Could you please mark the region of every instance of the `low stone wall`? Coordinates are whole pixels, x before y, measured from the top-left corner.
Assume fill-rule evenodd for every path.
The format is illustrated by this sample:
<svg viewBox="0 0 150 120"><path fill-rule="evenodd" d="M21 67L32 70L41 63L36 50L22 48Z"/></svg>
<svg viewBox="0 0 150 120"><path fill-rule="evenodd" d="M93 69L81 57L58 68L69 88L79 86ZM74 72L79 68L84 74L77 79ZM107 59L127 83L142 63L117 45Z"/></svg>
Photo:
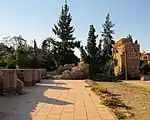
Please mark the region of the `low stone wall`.
<svg viewBox="0 0 150 120"><path fill-rule="evenodd" d="M7 92L14 91L16 89L17 83L17 79L16 70L12 69L2 69L0 70L1 72L1 77L2 87L1 85L2 89L5 89L3 90Z"/></svg>
<svg viewBox="0 0 150 120"><path fill-rule="evenodd" d="M35 73L35 69L32 69L32 86L35 86L36 84L36 80Z"/></svg>
<svg viewBox="0 0 150 120"><path fill-rule="evenodd" d="M143 81L150 80L150 75L141 75L140 77L142 82Z"/></svg>
<svg viewBox="0 0 150 120"><path fill-rule="evenodd" d="M32 86L36 85L36 82L40 82L42 78L43 77L47 74L46 73L45 69L18 69L17 72L18 70L17 75L18 73L18 78L24 82L25 86Z"/></svg>
<svg viewBox="0 0 150 120"><path fill-rule="evenodd" d="M40 82L41 80L41 71L39 69L35 69L35 80L36 82Z"/></svg>
<svg viewBox="0 0 150 120"><path fill-rule="evenodd" d="M33 80L32 77L33 79L32 73L33 75L33 70L31 69L25 69L23 70L24 82L25 86L32 86L32 82Z"/></svg>
<svg viewBox="0 0 150 120"><path fill-rule="evenodd" d="M42 78L46 76L46 70L44 69L0 69L0 90L4 90L6 92L18 91L19 92L18 90L21 90L21 86L23 89L24 84L26 86L32 86L36 85L36 82L40 82ZM22 80L22 84L21 82Z"/></svg>
<svg viewBox="0 0 150 120"><path fill-rule="evenodd" d="M41 76L43 79L47 76L46 75L47 70L45 69L40 69L41 71Z"/></svg>

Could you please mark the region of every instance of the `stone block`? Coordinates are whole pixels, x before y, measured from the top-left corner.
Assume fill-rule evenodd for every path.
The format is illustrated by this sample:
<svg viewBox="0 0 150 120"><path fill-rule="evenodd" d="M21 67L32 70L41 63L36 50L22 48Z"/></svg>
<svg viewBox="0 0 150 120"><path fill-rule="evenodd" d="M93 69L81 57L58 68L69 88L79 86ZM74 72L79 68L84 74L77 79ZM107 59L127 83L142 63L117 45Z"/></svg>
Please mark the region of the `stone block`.
<svg viewBox="0 0 150 120"><path fill-rule="evenodd" d="M4 68L3 73L3 87L4 89L8 89L9 87L9 70L5 70Z"/></svg>
<svg viewBox="0 0 150 120"><path fill-rule="evenodd" d="M23 70L24 82L25 86L32 86L32 69L25 69Z"/></svg>
<svg viewBox="0 0 150 120"><path fill-rule="evenodd" d="M21 93L23 89L24 85L24 84L21 80L17 79L17 83L16 90L17 93Z"/></svg>
<svg viewBox="0 0 150 120"><path fill-rule="evenodd" d="M41 69L41 78L45 78L46 76L46 69Z"/></svg>
<svg viewBox="0 0 150 120"><path fill-rule="evenodd" d="M16 88L17 84L17 77L16 70L14 68L13 70L9 70L9 88L13 88L12 89Z"/></svg>
<svg viewBox="0 0 150 120"><path fill-rule="evenodd" d="M144 81L144 76L141 76L140 79L142 81Z"/></svg>
<svg viewBox="0 0 150 120"><path fill-rule="evenodd" d="M36 84L36 78L35 73L35 69L32 69L32 86L35 86Z"/></svg>
<svg viewBox="0 0 150 120"><path fill-rule="evenodd" d="M24 82L24 80L23 69L17 69L17 78Z"/></svg>
<svg viewBox="0 0 150 120"><path fill-rule="evenodd" d="M16 70L14 69L3 69L3 78L2 82L3 84L3 88L5 92L10 92L15 90L17 85L17 79Z"/></svg>
<svg viewBox="0 0 150 120"><path fill-rule="evenodd" d="M40 70L39 69L35 69L35 78L36 82L40 82L41 81L41 77Z"/></svg>

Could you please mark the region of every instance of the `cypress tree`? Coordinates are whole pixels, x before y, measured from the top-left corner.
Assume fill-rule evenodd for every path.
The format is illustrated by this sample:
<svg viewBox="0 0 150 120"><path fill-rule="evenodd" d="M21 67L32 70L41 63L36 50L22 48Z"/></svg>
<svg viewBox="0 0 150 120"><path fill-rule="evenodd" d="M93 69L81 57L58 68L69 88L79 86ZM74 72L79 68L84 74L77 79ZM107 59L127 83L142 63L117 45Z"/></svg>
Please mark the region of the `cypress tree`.
<svg viewBox="0 0 150 120"><path fill-rule="evenodd" d="M88 35L87 44L86 48L88 56L88 57L90 60L91 61L96 60L97 56L97 49L96 44L96 40L98 36L99 35L95 35L96 30L95 29L93 25L90 25L90 29Z"/></svg>
<svg viewBox="0 0 150 120"><path fill-rule="evenodd" d="M111 59L112 55L112 46L114 43L113 37L112 34L114 34L114 30L111 29L116 25L111 23L113 22L110 20L110 17L109 12L106 17L105 23L103 25L103 30L101 35L103 39L103 44L104 42L103 47L103 55L105 59L105 63L106 62Z"/></svg>
<svg viewBox="0 0 150 120"><path fill-rule="evenodd" d="M59 56L59 60L56 61L61 62L60 64L75 63L73 62L78 61L76 56L74 55L74 51L72 50L76 47L79 47L80 45L80 41L75 41L76 38L73 35L74 30L75 30L73 26L71 25L72 17L69 11L69 6L68 6L66 1L65 0L65 5L63 6L62 7L61 13L58 21L57 25L55 24L53 28L52 29L52 30L57 37L61 40L60 42L53 40L50 42L52 43L54 47L53 51L59 55L56 56ZM68 55L72 56L72 60L71 57L68 61L68 57L67 55ZM77 60L73 60L74 57ZM67 58L67 62L66 60Z"/></svg>
<svg viewBox="0 0 150 120"><path fill-rule="evenodd" d="M88 62L88 57L86 52L83 47L82 45L80 48L81 58L85 61L83 62Z"/></svg>
<svg viewBox="0 0 150 120"><path fill-rule="evenodd" d="M99 42L97 49L97 58L98 62L101 62L102 60L102 39L100 39Z"/></svg>

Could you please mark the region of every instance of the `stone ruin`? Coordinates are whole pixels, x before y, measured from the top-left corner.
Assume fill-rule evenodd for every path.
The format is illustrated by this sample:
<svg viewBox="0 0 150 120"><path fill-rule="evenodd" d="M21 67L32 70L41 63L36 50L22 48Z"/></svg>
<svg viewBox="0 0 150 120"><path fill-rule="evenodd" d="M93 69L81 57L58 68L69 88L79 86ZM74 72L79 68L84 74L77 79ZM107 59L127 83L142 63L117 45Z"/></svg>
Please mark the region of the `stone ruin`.
<svg viewBox="0 0 150 120"><path fill-rule="evenodd" d="M46 70L44 69L0 69L0 92L8 93L13 92L17 93L21 93L22 90L24 86L32 86L36 85L36 82L39 82L45 75L46 77Z"/></svg>
<svg viewBox="0 0 150 120"><path fill-rule="evenodd" d="M132 78L139 77L140 69L140 45L135 43L132 43L134 42L130 39L128 38L122 38L122 39L116 42L113 47L113 51L114 67L114 73L117 77L120 72L124 72L125 74L125 69L126 67L127 75Z"/></svg>
<svg viewBox="0 0 150 120"><path fill-rule="evenodd" d="M89 64L85 63L82 59L76 67L74 64L67 64L63 66L60 66L54 73L55 75L59 75L57 79L85 79L89 78Z"/></svg>

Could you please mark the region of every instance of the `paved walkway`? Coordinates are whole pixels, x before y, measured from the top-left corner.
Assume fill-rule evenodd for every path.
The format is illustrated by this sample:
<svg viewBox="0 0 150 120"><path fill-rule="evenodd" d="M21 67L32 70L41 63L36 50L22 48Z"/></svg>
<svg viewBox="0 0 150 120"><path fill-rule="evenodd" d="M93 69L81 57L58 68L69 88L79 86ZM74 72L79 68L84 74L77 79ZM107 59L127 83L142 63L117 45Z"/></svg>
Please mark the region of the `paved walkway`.
<svg viewBox="0 0 150 120"><path fill-rule="evenodd" d="M16 96L0 97L0 120L115 120L115 118L111 112L110 113L109 109L104 106L99 104L100 102L99 98L92 92L91 93L90 88L85 87L86 83L84 81L78 80L67 80L69 81L61 80L63 81L56 80L54 81L50 80L46 80L36 86L32 87L25 88L26 94L20 96Z"/></svg>

